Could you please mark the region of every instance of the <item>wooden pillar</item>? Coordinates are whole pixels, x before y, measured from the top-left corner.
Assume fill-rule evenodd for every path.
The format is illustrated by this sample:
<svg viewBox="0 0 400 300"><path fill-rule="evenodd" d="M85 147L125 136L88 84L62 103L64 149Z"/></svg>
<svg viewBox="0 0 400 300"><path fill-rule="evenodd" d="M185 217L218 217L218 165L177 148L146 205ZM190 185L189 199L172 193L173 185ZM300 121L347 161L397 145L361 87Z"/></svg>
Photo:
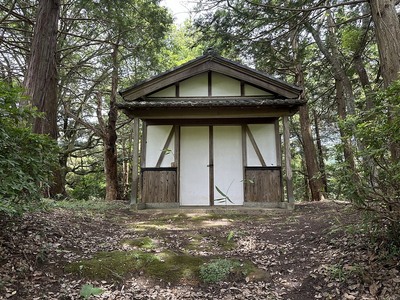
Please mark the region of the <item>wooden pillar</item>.
<svg viewBox="0 0 400 300"><path fill-rule="evenodd" d="M131 196L131 204L137 204L138 202L138 190L139 176L138 172L139 156L139 122L140 122L139 118L135 117L134 119L133 130L133 144L132 165L132 175Z"/></svg>
<svg viewBox="0 0 400 300"><path fill-rule="evenodd" d="M289 123L288 116L284 116L283 119L283 133L284 137L285 157L286 181L287 195L287 199L289 203L294 203L293 185L292 172L291 159L290 142Z"/></svg>
<svg viewBox="0 0 400 300"><path fill-rule="evenodd" d="M213 151L214 149L213 142L214 138L213 137L214 133L213 126L209 126L209 162L208 166L209 170L209 204L210 206L214 206L214 161L214 155Z"/></svg>

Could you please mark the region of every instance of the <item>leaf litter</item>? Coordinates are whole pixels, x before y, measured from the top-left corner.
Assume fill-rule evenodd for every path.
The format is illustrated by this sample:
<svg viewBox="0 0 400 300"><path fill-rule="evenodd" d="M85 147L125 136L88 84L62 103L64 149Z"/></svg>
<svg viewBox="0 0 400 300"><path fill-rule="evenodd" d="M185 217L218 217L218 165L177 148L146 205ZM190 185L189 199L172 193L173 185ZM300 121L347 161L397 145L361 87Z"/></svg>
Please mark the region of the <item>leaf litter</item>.
<svg viewBox="0 0 400 300"><path fill-rule="evenodd" d="M0 299L79 299L83 297L93 299L298 299L400 299L400 268L399 257L378 255L364 233L346 230L360 221L358 214L342 204L325 201L298 205L294 211L278 210L228 212L217 215L212 213L194 217L190 214L147 210L142 212L123 210L93 215L62 209L27 214L19 218L1 218L0 226ZM252 262L260 271L250 276L234 277L212 284L184 280L174 283L147 276L144 272L133 272L115 280L90 280L77 274L65 272L65 268L68 264L95 257L97 253L104 253L116 251L129 251L133 249L155 253L166 251L208 258L228 258ZM125 241L154 240L154 245L148 248ZM155 226L139 227L144 224ZM81 294L83 287L85 297Z"/></svg>

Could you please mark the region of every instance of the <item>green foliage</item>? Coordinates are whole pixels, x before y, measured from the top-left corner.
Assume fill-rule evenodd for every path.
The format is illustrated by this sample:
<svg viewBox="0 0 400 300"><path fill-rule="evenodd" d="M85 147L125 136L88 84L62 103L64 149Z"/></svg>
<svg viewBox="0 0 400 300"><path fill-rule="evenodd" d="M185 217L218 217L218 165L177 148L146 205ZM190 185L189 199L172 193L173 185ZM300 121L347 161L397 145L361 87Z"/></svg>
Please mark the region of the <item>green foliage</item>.
<svg viewBox="0 0 400 300"><path fill-rule="evenodd" d="M229 275L235 269L240 267L240 263L235 260L221 259L216 259L200 267L200 278L206 283L215 283L219 282L223 280L227 280Z"/></svg>
<svg viewBox="0 0 400 300"><path fill-rule="evenodd" d="M80 200L99 199L104 199L105 195L105 180L104 171L99 173L90 173L85 175L81 175L69 174L68 177L68 181L70 182L69 186L71 189L69 194L70 194L72 198Z"/></svg>
<svg viewBox="0 0 400 300"><path fill-rule="evenodd" d="M387 89L376 94L373 108L358 115L348 119L340 125L349 133L353 134L362 146L356 153L358 163L355 171L344 166L342 175L343 191L350 200L359 208L364 210L365 220L370 226L370 232L374 234L375 238L383 239L391 245L400 245L400 159L394 150L399 148L400 142L400 81L396 81Z"/></svg>
<svg viewBox="0 0 400 300"><path fill-rule="evenodd" d="M228 234L227 239L228 242L232 240L235 236L235 231L231 230Z"/></svg>
<svg viewBox="0 0 400 300"><path fill-rule="evenodd" d="M342 34L342 44L344 48L353 52L357 51L359 49L363 34L363 31L359 28L351 26L347 26L349 27L344 28Z"/></svg>
<svg viewBox="0 0 400 300"><path fill-rule="evenodd" d="M86 284L84 285L83 285L80 291L80 296L84 298L85 299L89 299L93 294L93 296L97 295L101 295L104 291L102 289L94 287L92 284Z"/></svg>
<svg viewBox="0 0 400 300"><path fill-rule="evenodd" d="M29 203L36 202L40 199L44 190L50 182L51 178L51 171L57 160L57 156L58 148L54 141L47 136L43 135L33 134L28 125L31 118L38 115L34 110L28 107L23 107L17 104L22 98L22 94L21 89L13 87L6 83L0 81L0 212L11 214L19 213L24 210Z"/></svg>
<svg viewBox="0 0 400 300"><path fill-rule="evenodd" d="M198 32L196 32L191 23L187 21L180 27L172 26L171 31L165 38L164 42L164 46L159 53L158 58L163 70L168 70L183 64L190 60L202 55L202 51L205 46L197 41L200 37Z"/></svg>

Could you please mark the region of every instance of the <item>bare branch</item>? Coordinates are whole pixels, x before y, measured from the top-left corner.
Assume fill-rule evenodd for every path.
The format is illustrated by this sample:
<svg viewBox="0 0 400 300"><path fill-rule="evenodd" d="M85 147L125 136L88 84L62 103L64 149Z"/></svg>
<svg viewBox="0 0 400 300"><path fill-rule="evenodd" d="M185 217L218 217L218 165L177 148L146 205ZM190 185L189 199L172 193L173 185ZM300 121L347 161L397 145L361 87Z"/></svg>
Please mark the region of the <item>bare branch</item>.
<svg viewBox="0 0 400 300"><path fill-rule="evenodd" d="M8 14L13 16L22 21L26 22L31 25L35 25L33 24L35 23L26 17L22 15L17 13L14 11L12 11L13 7L9 9L5 6L1 4L0 5L0 9Z"/></svg>
<svg viewBox="0 0 400 300"><path fill-rule="evenodd" d="M91 124L85 121L74 114L67 109L66 108L65 112L67 115L83 126L88 129L91 130L97 135L102 138L105 138L105 134L100 130Z"/></svg>
<svg viewBox="0 0 400 300"><path fill-rule="evenodd" d="M96 94L97 102L97 106L96 110L97 118L99 122L100 127L102 131L105 131L106 127L103 116L102 115L102 96L101 92L97 92Z"/></svg>

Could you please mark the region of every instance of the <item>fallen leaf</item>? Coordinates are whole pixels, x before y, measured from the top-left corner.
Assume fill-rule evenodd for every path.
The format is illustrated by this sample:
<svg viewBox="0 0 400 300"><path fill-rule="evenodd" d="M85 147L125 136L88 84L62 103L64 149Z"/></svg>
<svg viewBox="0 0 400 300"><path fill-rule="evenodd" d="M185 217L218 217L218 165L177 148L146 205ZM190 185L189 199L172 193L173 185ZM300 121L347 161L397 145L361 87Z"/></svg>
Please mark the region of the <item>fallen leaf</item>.
<svg viewBox="0 0 400 300"><path fill-rule="evenodd" d="M377 284L374 281L369 287L369 291L372 296L376 296L379 288Z"/></svg>

